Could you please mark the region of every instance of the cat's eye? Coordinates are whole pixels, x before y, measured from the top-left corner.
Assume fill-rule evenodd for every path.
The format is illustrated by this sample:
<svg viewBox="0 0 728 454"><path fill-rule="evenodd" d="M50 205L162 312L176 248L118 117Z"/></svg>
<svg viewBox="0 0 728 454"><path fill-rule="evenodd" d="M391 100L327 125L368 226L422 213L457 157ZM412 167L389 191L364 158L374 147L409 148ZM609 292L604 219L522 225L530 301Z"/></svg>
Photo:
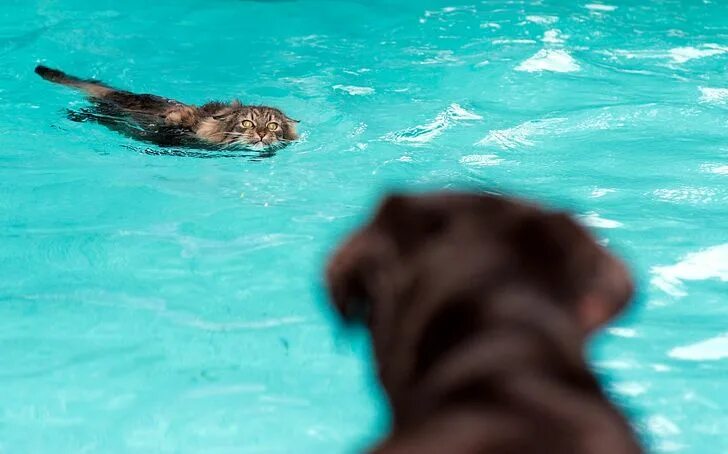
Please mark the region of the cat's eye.
<svg viewBox="0 0 728 454"><path fill-rule="evenodd" d="M267 128L271 131L275 131L279 128L279 124L275 122L271 122L267 124Z"/></svg>
<svg viewBox="0 0 728 454"><path fill-rule="evenodd" d="M243 128L249 129L253 127L254 125L252 121L248 120L244 120L242 123Z"/></svg>

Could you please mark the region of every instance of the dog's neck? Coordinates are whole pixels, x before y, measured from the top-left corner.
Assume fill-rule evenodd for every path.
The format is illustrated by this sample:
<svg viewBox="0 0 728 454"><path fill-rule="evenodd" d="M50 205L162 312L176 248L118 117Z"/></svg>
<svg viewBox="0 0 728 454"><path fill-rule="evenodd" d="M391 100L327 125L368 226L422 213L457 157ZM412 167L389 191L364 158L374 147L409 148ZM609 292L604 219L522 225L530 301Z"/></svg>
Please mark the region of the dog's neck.
<svg viewBox="0 0 728 454"><path fill-rule="evenodd" d="M414 364L407 370L407 365L398 358L396 346L380 360L383 384L389 384L396 425L405 425L414 423L445 408L464 405L486 408L505 395L511 395L509 389L531 382L553 383L570 392L587 395L603 399L601 388L590 370L584 357L581 332L573 326L573 321L555 305L541 303L537 304L516 297L498 304L489 315L492 322L456 341L450 350L433 353L426 361L428 365ZM428 339L441 342L441 332L423 332L418 338L417 351L427 350ZM388 363L387 357L396 363Z"/></svg>

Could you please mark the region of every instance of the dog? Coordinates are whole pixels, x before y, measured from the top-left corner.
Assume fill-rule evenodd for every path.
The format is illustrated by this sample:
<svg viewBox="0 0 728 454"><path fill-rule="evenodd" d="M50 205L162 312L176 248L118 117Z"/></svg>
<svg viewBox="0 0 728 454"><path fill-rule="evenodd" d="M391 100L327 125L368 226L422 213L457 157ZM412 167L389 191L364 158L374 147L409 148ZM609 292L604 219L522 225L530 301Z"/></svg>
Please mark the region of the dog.
<svg viewBox="0 0 728 454"><path fill-rule="evenodd" d="M346 323L362 323L370 330L379 378L392 410L392 428L386 439L371 451L378 454L435 453L489 454L560 453L567 454L637 454L643 451L627 420L606 396L584 357L584 346L589 336L625 308L635 290L627 268L566 213L549 211L529 202L494 194L447 192L418 195L394 194L384 200L371 222L355 233L333 254L327 269L327 284L333 305Z"/></svg>

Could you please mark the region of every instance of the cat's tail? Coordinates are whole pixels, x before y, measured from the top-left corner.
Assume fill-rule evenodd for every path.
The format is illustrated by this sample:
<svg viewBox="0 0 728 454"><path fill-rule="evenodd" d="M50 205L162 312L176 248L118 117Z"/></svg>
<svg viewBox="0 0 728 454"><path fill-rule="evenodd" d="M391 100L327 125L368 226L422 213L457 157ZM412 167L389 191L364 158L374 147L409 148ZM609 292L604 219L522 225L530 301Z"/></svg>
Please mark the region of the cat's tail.
<svg viewBox="0 0 728 454"><path fill-rule="evenodd" d="M42 65L37 65L34 72L44 79L49 81L74 88L84 92L89 96L96 98L102 98L115 90L98 81L81 79L77 77L69 75L59 70L47 67Z"/></svg>

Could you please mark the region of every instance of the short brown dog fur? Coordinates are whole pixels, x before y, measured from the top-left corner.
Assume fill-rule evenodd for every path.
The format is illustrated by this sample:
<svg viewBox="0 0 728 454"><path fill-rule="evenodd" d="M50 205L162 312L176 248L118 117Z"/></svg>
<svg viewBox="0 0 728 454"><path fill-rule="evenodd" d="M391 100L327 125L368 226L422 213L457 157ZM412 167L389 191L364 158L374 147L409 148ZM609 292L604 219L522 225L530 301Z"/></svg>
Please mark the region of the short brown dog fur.
<svg viewBox="0 0 728 454"><path fill-rule="evenodd" d="M397 195L386 198L371 222L342 244L331 260L326 275L334 305L347 322L364 322L371 332L379 378L390 403L394 419L390 435L373 451L380 454L434 453L511 454L538 453L589 454L634 454L642 452L631 427L603 392L584 357L584 344L589 334L620 312L630 299L634 288L626 268L567 214L548 211L523 201L490 194L439 193L413 196Z"/></svg>

